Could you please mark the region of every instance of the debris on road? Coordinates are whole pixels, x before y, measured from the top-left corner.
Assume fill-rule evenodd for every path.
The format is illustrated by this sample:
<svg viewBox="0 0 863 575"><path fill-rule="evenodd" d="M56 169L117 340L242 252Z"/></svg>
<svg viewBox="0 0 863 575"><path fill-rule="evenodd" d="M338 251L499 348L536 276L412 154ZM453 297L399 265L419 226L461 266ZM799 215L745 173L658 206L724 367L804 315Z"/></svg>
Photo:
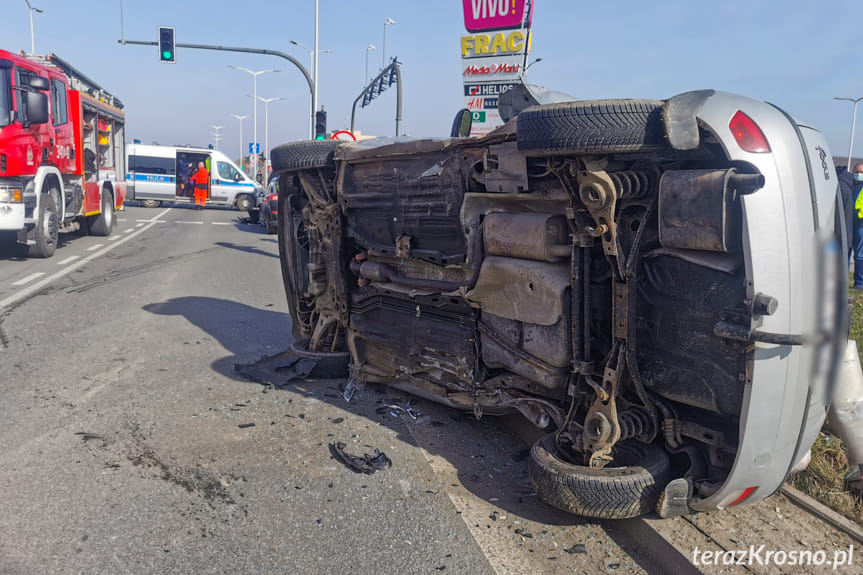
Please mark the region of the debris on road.
<svg viewBox="0 0 863 575"><path fill-rule="evenodd" d="M361 457L356 456L349 454L344 451L346 445L341 442L329 443L329 450L334 459L335 459L356 473L360 473L371 474L378 470L388 468L392 466L391 460L382 452L375 448L373 455L365 454Z"/></svg>
<svg viewBox="0 0 863 575"><path fill-rule="evenodd" d="M243 423L245 424L240 424L237 426L241 429L252 427L256 426L255 425L255 423Z"/></svg>

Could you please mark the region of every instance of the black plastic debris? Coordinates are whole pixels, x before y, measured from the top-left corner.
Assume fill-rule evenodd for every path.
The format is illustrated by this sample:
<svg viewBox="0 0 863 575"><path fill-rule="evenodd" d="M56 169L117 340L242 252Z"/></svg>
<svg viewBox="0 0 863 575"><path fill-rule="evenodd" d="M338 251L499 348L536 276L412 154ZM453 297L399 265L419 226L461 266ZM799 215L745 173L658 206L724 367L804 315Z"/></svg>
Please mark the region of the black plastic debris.
<svg viewBox="0 0 863 575"><path fill-rule="evenodd" d="M514 533L520 535L525 538L533 538L533 534L526 530L521 528L514 529Z"/></svg>
<svg viewBox="0 0 863 575"><path fill-rule="evenodd" d="M349 454L344 451L346 445L341 442L329 443L329 449L332 457L356 473L371 474L378 470L385 469L392 466L391 460L382 452L375 448L373 455L365 454L361 457Z"/></svg>
<svg viewBox="0 0 863 575"><path fill-rule="evenodd" d="M584 544L577 544L572 547L568 549L564 548L564 551L569 554L586 554L586 548Z"/></svg>
<svg viewBox="0 0 863 575"><path fill-rule="evenodd" d="M245 424L240 424L237 426L241 429L253 427L255 426L255 423L243 423Z"/></svg>

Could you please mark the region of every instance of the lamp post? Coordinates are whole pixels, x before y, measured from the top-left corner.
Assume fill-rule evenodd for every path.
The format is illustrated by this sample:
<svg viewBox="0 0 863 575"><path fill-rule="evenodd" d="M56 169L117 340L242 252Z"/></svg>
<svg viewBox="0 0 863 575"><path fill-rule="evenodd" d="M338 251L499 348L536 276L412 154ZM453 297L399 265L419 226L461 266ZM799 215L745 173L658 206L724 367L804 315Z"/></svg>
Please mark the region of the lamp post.
<svg viewBox="0 0 863 575"><path fill-rule="evenodd" d="M387 25L395 24L395 21L390 18L387 18L383 26L383 32L382 55L382 62L381 71L386 65L386 29Z"/></svg>
<svg viewBox="0 0 863 575"><path fill-rule="evenodd" d="M243 149L243 120L248 117L245 115L238 115L232 113L231 116L236 119L240 121L240 137L239 160L240 164L242 167Z"/></svg>
<svg viewBox="0 0 863 575"><path fill-rule="evenodd" d="M366 48L365 71L365 75L363 85L364 88L369 81L368 64L368 58L370 50L376 50L376 47L370 44Z"/></svg>
<svg viewBox="0 0 863 575"><path fill-rule="evenodd" d="M253 76L253 92L254 96L253 105L253 143L257 145L257 77L262 74L267 73L275 73L281 71L277 69L271 69L256 71L241 67L229 65L230 68L248 73ZM254 178L257 173L257 154L253 155L254 161L252 178Z"/></svg>
<svg viewBox="0 0 863 575"><path fill-rule="evenodd" d="M211 134L214 136L215 142L215 149L219 151L219 143L221 138L221 134L218 132L224 127L222 126L210 125L211 128L215 130L215 133Z"/></svg>
<svg viewBox="0 0 863 575"><path fill-rule="evenodd" d="M266 156L265 173L267 168L271 165L271 161L269 152L268 139L268 104L271 102L286 99L282 97L276 97L268 98L258 97L258 100L264 102L265 106L265 152ZM266 173L266 177L270 174Z"/></svg>
<svg viewBox="0 0 863 575"><path fill-rule="evenodd" d="M305 46L293 40L288 41L294 45L308 52L310 57L310 68L314 69L314 52L312 49ZM312 115L309 118L309 139L311 140L313 137L313 125L314 123ZM319 50L318 53L320 54L327 53L331 53L331 50L327 49L328 50ZM316 74L313 78L313 84L316 85L317 81Z"/></svg>
<svg viewBox="0 0 863 575"><path fill-rule="evenodd" d="M38 8L33 7L28 0L24 0L30 11L30 22L31 44L31 54L35 54L34 31L34 27L33 12L44 13L44 11Z"/></svg>
<svg viewBox="0 0 863 575"><path fill-rule="evenodd" d="M853 110L851 133L849 147L848 161L847 165L847 169L849 173L852 171L851 163L853 146L855 126L856 122L856 113L857 105L863 98L861 97L855 99L851 98L838 97L834 97L835 100L842 100L849 101L854 103Z"/></svg>

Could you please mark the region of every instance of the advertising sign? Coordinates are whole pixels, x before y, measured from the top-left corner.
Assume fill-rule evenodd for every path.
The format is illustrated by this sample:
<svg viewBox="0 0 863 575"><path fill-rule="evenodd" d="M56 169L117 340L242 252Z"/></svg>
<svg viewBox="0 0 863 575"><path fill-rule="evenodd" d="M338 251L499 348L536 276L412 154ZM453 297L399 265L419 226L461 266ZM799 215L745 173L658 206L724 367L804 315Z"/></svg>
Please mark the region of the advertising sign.
<svg viewBox="0 0 863 575"><path fill-rule="evenodd" d="M463 6L465 29L470 32L530 27L530 11L528 7L528 0L463 0Z"/></svg>
<svg viewBox="0 0 863 575"><path fill-rule="evenodd" d="M523 80L525 67L530 47L530 30L534 0L463 0L464 20L467 34L460 38L464 92L464 104L472 113L472 136L485 135L503 123L498 110L501 95Z"/></svg>

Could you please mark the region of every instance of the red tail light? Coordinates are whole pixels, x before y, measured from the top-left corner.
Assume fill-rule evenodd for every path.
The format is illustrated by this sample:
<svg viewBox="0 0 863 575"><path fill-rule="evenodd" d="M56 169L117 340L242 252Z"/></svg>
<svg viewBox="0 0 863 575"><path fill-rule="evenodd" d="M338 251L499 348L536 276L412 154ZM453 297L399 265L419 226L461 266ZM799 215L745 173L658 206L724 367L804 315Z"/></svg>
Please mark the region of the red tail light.
<svg viewBox="0 0 863 575"><path fill-rule="evenodd" d="M733 502L728 505L728 507L731 507L741 503L751 495L755 491L756 487L749 487L744 490L739 497L734 500Z"/></svg>
<svg viewBox="0 0 863 575"><path fill-rule="evenodd" d="M741 111L737 111L729 123L729 127L737 142L741 149L748 152L757 153L763 153L770 152L770 147L763 133L756 123L748 116Z"/></svg>

